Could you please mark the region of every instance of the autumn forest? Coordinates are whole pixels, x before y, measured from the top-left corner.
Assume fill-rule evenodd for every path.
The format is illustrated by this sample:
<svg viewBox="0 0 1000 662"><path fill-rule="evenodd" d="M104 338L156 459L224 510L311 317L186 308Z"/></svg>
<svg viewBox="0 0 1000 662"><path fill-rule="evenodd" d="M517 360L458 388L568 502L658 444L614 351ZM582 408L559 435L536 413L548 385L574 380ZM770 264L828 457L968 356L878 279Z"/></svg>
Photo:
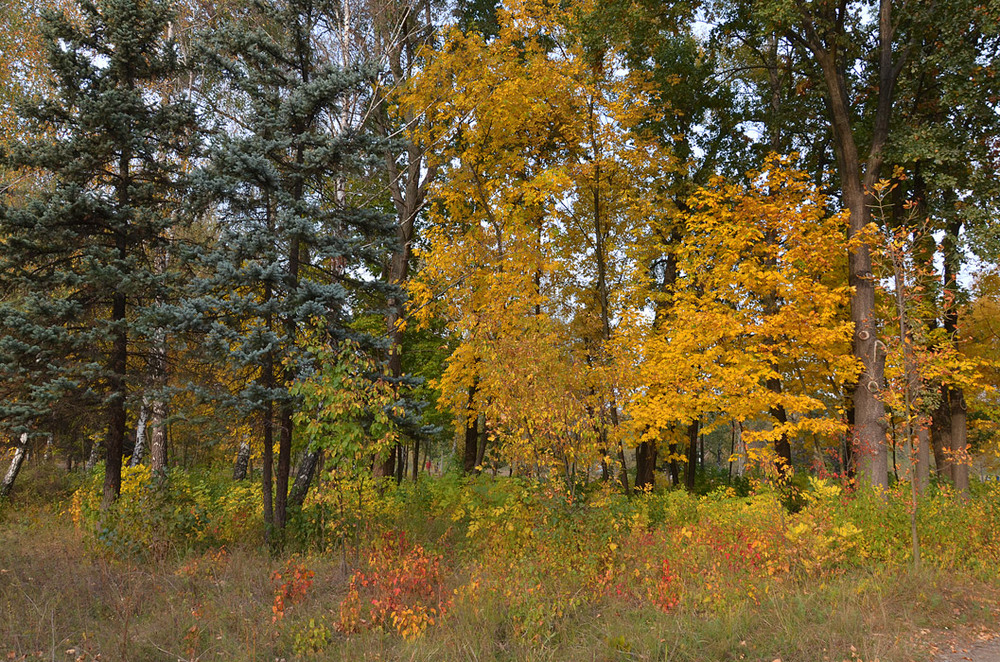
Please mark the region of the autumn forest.
<svg viewBox="0 0 1000 662"><path fill-rule="evenodd" d="M1000 636L1000 342L1000 3L994 1L675 0L7 0L0 9L0 573L0 653L11 659L94 659L923 660Z"/></svg>

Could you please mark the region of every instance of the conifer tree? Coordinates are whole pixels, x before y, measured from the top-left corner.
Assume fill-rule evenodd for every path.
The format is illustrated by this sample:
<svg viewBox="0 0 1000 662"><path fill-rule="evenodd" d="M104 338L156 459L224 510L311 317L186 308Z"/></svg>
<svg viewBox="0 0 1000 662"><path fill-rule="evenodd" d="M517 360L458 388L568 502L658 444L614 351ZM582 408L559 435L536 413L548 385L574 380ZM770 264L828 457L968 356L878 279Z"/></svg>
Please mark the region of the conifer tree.
<svg viewBox="0 0 1000 662"><path fill-rule="evenodd" d="M331 59L328 40L338 24L339 3L320 0L250 2L245 16L214 33L205 43L220 85L226 88L228 102L241 111L222 126L204 178L205 189L215 201L220 230L218 247L203 256L212 276L203 281L205 294L198 305L211 345L252 376L236 398L246 411L255 413L260 420L265 522L283 529L287 515L295 401L288 389L295 379L311 369L308 345L362 337L347 328L351 315L374 291L392 288L375 282L373 271L393 230L389 217L379 211L352 206L347 177L364 171L380 142L345 120L344 104L355 103L370 72L363 68L345 69ZM275 430L278 436L277 467L272 456ZM304 487L292 492L303 497Z"/></svg>
<svg viewBox="0 0 1000 662"><path fill-rule="evenodd" d="M173 13L165 0L79 0L77 18L48 12L43 21L52 85L50 93L22 112L33 125L30 137L11 148L10 166L37 171L45 186L25 203L0 209L0 271L4 291L0 305L0 383L4 384L0 421L14 434L43 432L52 411L68 406L99 411L106 430L104 508L119 496L128 399L134 383L129 361L142 356L143 344L155 326L155 303L171 286L170 278L154 269L152 254L170 244L170 228L178 222L178 188L182 167L195 145L194 114L188 102L170 100L169 85L182 70L176 49L168 35Z"/></svg>

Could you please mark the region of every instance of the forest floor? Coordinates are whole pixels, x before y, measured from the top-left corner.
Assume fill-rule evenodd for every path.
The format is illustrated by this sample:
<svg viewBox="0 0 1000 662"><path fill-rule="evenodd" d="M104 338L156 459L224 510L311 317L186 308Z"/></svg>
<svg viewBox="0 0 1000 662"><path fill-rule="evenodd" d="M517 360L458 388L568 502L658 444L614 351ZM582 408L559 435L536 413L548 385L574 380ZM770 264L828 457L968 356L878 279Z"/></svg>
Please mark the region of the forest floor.
<svg viewBox="0 0 1000 662"><path fill-rule="evenodd" d="M979 573L857 565L823 573L759 577L752 583L741 575L705 574L705 581L731 581L725 590L691 581L685 599L659 605L614 591L588 596L543 586L554 569L563 568L559 558L524 557L518 566L497 567L491 548L453 542L459 538L486 535L470 526L458 535L454 518L435 522L427 510L409 534L416 542L392 564L381 566L383 588L438 587L435 599L396 605L390 620L375 624L368 601L392 599L393 590L372 593L378 550L270 554L255 534L229 540L226 546L166 547L137 555L109 553L111 535L98 527L96 535L77 525L69 492L56 485L51 493L22 491L14 502L0 505L0 660L64 660L70 662L185 662L216 660L287 662L294 660L574 661L951 662L1000 662L1000 579L990 556ZM578 540L564 538L533 549L567 555L588 542L578 521L565 530L577 531ZM466 485L492 498L503 485ZM710 512L724 514L741 502L727 501ZM573 512L592 519L605 513L593 508ZM637 557L626 572L639 574L643 558ZM597 547L613 552L630 534L612 546L597 540ZM437 605L445 614L421 612L421 605ZM686 497L678 494L667 501L684 506ZM612 502L612 506L632 508L635 502ZM400 522L420 519L408 510ZM496 522L511 522L506 509Z"/></svg>
<svg viewBox="0 0 1000 662"><path fill-rule="evenodd" d="M502 617L458 615L410 642L383 630L348 636L317 627L320 618L334 618L349 579L339 559L311 557L305 560L315 574L315 591L282 620L274 621L272 575L286 566L286 559L273 558L251 546L228 551L223 562L211 554L168 557L140 564L112 561L91 552L82 534L58 511L34 509L6 513L0 522L0 660L164 660L484 660L753 660L793 662L1000 661L1000 645L993 641L1000 618L1000 585L938 574L887 577L860 571L844 577L836 584L777 595L752 609L738 608L726 613L656 612L618 608L604 614L587 609L563 621L561 631L521 641L504 630Z"/></svg>

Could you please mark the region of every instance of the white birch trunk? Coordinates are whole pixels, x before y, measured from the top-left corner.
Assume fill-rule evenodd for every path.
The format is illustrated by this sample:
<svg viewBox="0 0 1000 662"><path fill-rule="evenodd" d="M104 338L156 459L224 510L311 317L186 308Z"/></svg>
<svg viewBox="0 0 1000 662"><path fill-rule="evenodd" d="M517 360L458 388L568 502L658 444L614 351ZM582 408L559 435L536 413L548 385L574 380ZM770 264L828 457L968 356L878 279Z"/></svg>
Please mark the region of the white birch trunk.
<svg viewBox="0 0 1000 662"><path fill-rule="evenodd" d="M8 497L25 458L27 447L28 436L26 433L21 435L20 442L15 451L15 454L0 486L0 500Z"/></svg>

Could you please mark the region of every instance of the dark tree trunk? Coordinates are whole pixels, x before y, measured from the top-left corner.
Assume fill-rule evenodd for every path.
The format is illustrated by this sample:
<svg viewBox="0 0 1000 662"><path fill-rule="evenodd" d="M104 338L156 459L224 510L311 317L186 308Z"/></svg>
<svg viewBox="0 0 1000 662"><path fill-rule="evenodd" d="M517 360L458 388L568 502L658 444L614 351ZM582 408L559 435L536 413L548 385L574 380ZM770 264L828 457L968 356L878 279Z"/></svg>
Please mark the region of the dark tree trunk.
<svg viewBox="0 0 1000 662"><path fill-rule="evenodd" d="M652 441L643 441L636 447L636 469L637 473L635 485L636 491L642 491L646 489L652 489L655 481L655 468L657 456L657 450L656 443Z"/></svg>
<svg viewBox="0 0 1000 662"><path fill-rule="evenodd" d="M677 461L677 443L670 443L668 447L670 457L669 466L669 470L672 486L676 486L680 484L679 471L679 465Z"/></svg>
<svg viewBox="0 0 1000 662"><path fill-rule="evenodd" d="M697 459L697 444L700 425L700 421L696 419L688 427L688 447L685 486L688 491L693 491L695 486L696 469Z"/></svg>
<svg viewBox="0 0 1000 662"><path fill-rule="evenodd" d="M937 477L953 482L954 478L951 454L952 445L951 408L948 388L943 385L940 389L940 402L938 407L932 412L931 441L935 462Z"/></svg>
<svg viewBox="0 0 1000 662"><path fill-rule="evenodd" d="M294 483L291 489L288 499L288 508L293 511L300 510L307 495L317 469L320 463L322 456L322 450L315 450L305 454L299 466Z"/></svg>
<svg viewBox="0 0 1000 662"><path fill-rule="evenodd" d="M268 537L270 535L270 529L275 525L273 507L273 401L269 400L265 404L262 420L263 429L262 468L263 512Z"/></svg>
<svg viewBox="0 0 1000 662"><path fill-rule="evenodd" d="M784 482L791 476L792 462L790 444L786 429L787 415L785 408L780 403L770 407L770 414L775 421L782 429L781 435L774 440L775 464L779 481ZM774 377L767 380L766 385L769 390L776 394L782 394L782 385L780 379Z"/></svg>
<svg viewBox="0 0 1000 662"><path fill-rule="evenodd" d="M123 450L127 431L125 402L126 398L127 338L125 327L126 299L124 294L116 294L114 297L112 318L116 324L111 354L109 383L112 396L108 405L109 425L105 452L105 475L103 492L102 509L108 509L119 496L121 489ZM118 246L124 254L124 238Z"/></svg>
<svg viewBox="0 0 1000 662"><path fill-rule="evenodd" d="M414 460L412 476L413 480L417 481L420 468L420 442L419 438L414 438Z"/></svg>
<svg viewBox="0 0 1000 662"><path fill-rule="evenodd" d="M292 434L292 406L285 402L279 409L279 434L278 457L275 475L275 501L274 506L275 526L283 530L287 522L288 491L289 485L291 452Z"/></svg>
<svg viewBox="0 0 1000 662"><path fill-rule="evenodd" d="M395 469L395 478L397 485L401 484L407 467L408 454L406 446L401 443L397 443L396 447L397 463Z"/></svg>
<svg viewBox="0 0 1000 662"><path fill-rule="evenodd" d="M966 407L963 390L959 387L950 386L944 389L942 408L942 427L947 426L950 440L951 474L956 488L962 495L967 495L969 487L969 458L967 445L967 422ZM944 297L945 301L943 322L953 347L958 348L958 304L959 288L957 278L961 267L960 238L962 223L960 218L947 223L947 231L942 245L944 254ZM949 192L947 196L950 200L955 198L954 192Z"/></svg>

